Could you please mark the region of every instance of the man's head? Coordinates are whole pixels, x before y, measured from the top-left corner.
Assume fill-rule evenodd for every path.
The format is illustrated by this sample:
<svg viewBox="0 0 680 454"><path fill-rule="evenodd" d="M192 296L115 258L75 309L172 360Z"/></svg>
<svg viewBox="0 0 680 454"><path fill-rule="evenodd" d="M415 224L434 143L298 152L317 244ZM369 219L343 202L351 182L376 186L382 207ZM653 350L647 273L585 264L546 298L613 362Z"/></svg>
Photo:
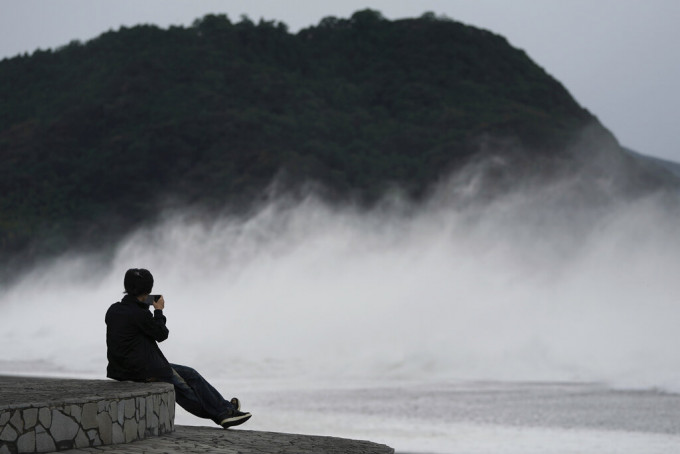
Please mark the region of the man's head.
<svg viewBox="0 0 680 454"><path fill-rule="evenodd" d="M137 297L141 295L147 295L151 293L154 282L152 274L147 269L137 269L136 268L127 270L124 280L125 293L132 296Z"/></svg>

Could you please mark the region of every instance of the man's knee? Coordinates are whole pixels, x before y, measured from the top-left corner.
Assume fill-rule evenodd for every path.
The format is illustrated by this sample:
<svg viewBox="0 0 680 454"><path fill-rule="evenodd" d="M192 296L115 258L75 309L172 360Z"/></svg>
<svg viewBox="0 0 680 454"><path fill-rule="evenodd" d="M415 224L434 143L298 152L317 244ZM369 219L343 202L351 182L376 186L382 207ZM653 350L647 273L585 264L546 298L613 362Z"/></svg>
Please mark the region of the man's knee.
<svg viewBox="0 0 680 454"><path fill-rule="evenodd" d="M200 374L194 369L190 367L181 365L176 365L172 364L171 366L184 380L188 380L193 378L200 377Z"/></svg>

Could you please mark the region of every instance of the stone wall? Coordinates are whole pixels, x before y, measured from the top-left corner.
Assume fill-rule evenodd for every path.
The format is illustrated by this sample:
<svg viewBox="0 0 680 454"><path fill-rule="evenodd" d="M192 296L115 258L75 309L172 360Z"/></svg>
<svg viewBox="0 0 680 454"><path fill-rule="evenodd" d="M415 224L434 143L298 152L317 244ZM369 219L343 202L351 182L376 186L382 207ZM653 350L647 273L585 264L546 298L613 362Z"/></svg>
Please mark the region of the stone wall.
<svg viewBox="0 0 680 454"><path fill-rule="evenodd" d="M175 397L172 385L163 383L143 384L127 382L123 383L101 380L76 380L82 397L73 397L78 390L72 389L65 399L53 398L38 402L8 403L0 401L0 454L48 452L77 448L123 443L171 432L174 428L174 415ZM17 389L26 393L26 386L14 384Z"/></svg>

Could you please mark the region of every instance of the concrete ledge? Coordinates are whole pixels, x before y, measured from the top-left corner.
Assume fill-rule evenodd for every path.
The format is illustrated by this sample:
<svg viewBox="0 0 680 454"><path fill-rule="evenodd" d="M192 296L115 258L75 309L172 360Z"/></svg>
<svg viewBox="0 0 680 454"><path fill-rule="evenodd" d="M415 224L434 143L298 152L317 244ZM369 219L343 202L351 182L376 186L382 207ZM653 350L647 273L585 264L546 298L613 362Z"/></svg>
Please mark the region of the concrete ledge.
<svg viewBox="0 0 680 454"><path fill-rule="evenodd" d="M257 454L268 453L291 454L394 454L394 450L387 446L369 442L330 437L202 427L174 426L174 391L171 385L163 383L138 383L107 380L74 380L0 376L0 454L28 453L62 451L62 454L96 454L105 452L111 454L159 454L174 453Z"/></svg>
<svg viewBox="0 0 680 454"><path fill-rule="evenodd" d="M118 382L111 380L77 380L24 377L0 377L0 454L32 453L49 452L130 442L152 436L156 436L173 431L175 395L172 385L164 383L146 383Z"/></svg>
<svg viewBox="0 0 680 454"><path fill-rule="evenodd" d="M203 454L207 453L218 454L385 454L394 454L394 450L388 446L366 441L361 441L332 437L253 431L240 429L236 430L208 427L176 426L174 433L138 441L128 444L68 451L61 454L163 454L172 453Z"/></svg>

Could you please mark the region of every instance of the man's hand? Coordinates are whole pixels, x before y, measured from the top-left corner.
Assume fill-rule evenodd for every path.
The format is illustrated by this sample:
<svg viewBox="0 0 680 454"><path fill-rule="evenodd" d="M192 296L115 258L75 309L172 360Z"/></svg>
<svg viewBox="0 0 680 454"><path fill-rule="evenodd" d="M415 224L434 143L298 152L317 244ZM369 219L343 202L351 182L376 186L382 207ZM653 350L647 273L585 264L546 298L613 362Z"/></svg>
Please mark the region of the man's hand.
<svg viewBox="0 0 680 454"><path fill-rule="evenodd" d="M164 308L164 299L162 295L161 296L158 300L153 303L154 308L157 310L163 310Z"/></svg>

